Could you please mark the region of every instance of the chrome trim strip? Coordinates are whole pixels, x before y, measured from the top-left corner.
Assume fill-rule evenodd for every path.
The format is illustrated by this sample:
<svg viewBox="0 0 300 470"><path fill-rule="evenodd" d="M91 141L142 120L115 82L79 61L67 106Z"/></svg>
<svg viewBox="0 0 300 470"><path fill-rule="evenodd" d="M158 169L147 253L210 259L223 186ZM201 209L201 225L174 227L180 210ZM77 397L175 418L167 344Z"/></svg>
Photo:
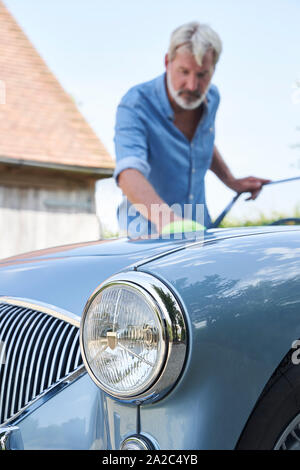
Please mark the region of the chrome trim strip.
<svg viewBox="0 0 300 470"><path fill-rule="evenodd" d="M120 446L120 450L133 450L129 447L131 443L135 444L140 448L134 450L154 450L155 448L154 444L149 440L151 439L144 437L146 436L138 435L133 435L126 438L121 442ZM127 448L128 443L129 445Z"/></svg>
<svg viewBox="0 0 300 470"><path fill-rule="evenodd" d="M23 450L23 443L20 431L18 427L14 426L3 426L5 427L0 427L0 450Z"/></svg>
<svg viewBox="0 0 300 470"><path fill-rule="evenodd" d="M103 390L108 394L122 401L134 403L143 403L146 401L156 401L162 398L177 382L183 370L187 355L188 347L188 331L187 322L183 310L174 294L169 287L156 277L144 272L126 271L128 272L120 273L109 278L96 289L89 299L83 312L80 333L80 346L82 358L88 373L97 386ZM114 392L99 381L91 369L85 356L83 335L85 319L91 304L100 292L111 285L125 285L130 286L138 290L141 295L147 299L148 303L153 304L155 309L155 313L159 315L165 351L164 357L158 367L155 377L151 379L151 383L148 383L146 388L144 383L138 394L131 395L119 392Z"/></svg>
<svg viewBox="0 0 300 470"><path fill-rule="evenodd" d="M10 397L12 393L14 397L16 390L16 385L14 380L12 380L12 376L16 369L19 361L17 356L18 346L23 339L23 335L18 333L23 330L23 325L28 323L28 318L30 318L31 313L29 309L25 314L23 310L20 314L22 316L20 321L18 317L11 325L12 332L12 336L9 342L8 346L6 350L6 358L8 362L10 355L11 357L10 361L12 365L9 369L6 369L4 374L3 381L3 386L6 382L6 396ZM7 416L8 412L9 404L9 400L6 400L6 404L4 410L4 416ZM13 408L13 400L11 406ZM15 327L16 320L18 320L16 325ZM11 389L13 390L11 393Z"/></svg>
<svg viewBox="0 0 300 470"><path fill-rule="evenodd" d="M51 362L51 367L53 364L53 360L49 361L50 353L51 355L53 351L53 358L56 358L56 355L57 343L59 343L63 334L63 332L67 327L69 325L61 324L57 329L56 327L53 335L52 335L50 343L46 345L45 343L45 346L47 350L46 356L44 359L44 363L48 365ZM39 389L36 394L38 395L44 390L48 389L49 386L51 382L50 383L51 370L50 373L47 378L46 375L47 369L43 366L43 371ZM40 355L40 360L42 356L43 355Z"/></svg>
<svg viewBox="0 0 300 470"><path fill-rule="evenodd" d="M6 328L3 330L5 334L6 333L6 331L9 338L14 335L15 329L15 324L17 324L21 315L21 314L20 310L16 308L17 309L12 309L12 317L11 321L7 323ZM4 369L4 372L2 378L0 390L0 400L4 396L4 392L6 388L7 381L7 377L10 372L11 375L12 370ZM6 358L6 362L8 361L11 354L13 354L14 350L13 345L13 341L9 341L9 346L6 346L5 352ZM8 402L6 402L5 410L5 414L7 412ZM1 420L1 415L0 417L0 422ZM8 310L7 308L6 311Z"/></svg>
<svg viewBox="0 0 300 470"><path fill-rule="evenodd" d="M22 409L41 396L54 385L59 383L82 364L79 345L79 336L80 318L64 310L60 310L44 303L38 304L28 299L0 296L0 339L5 339L5 362L1 364L0 397L0 423L4 423ZM70 355L66 356L65 352L70 350Z"/></svg>
<svg viewBox="0 0 300 470"><path fill-rule="evenodd" d="M81 348L78 348L76 355L76 364L78 362L80 357L81 357ZM80 332L79 333L80 335Z"/></svg>
<svg viewBox="0 0 300 470"><path fill-rule="evenodd" d="M0 296L0 303L5 303L14 306L19 306L24 308L38 311L49 315L56 318L64 321L70 324L79 328L81 319L80 317L68 311L58 307L42 302L37 302L33 300L24 298Z"/></svg>
<svg viewBox="0 0 300 470"><path fill-rule="evenodd" d="M77 380L87 373L84 365L81 365L73 372L51 387L42 394L37 397L20 410L16 414L12 416L0 427L0 431L9 424L17 424L21 421L27 416L32 413L58 393Z"/></svg>
<svg viewBox="0 0 300 470"><path fill-rule="evenodd" d="M59 342L63 344L63 346L61 352L56 374L55 373L55 364L56 363L52 362L50 373L49 375L48 386L53 382L57 382L62 375L62 367L67 348L69 347L70 341L71 338L73 334L73 330L72 329L71 330L69 324L66 329L66 333L64 337L65 338L61 337L61 341ZM57 352L57 356L55 352L55 356L58 357L60 356ZM58 347L58 343L56 347L57 349Z"/></svg>
<svg viewBox="0 0 300 470"><path fill-rule="evenodd" d="M71 367L71 362L74 355L74 350L76 349L79 342L79 328L73 340L72 347L71 345L67 363L66 368L67 371L70 371ZM78 347L77 352L79 352L79 356L78 359L76 357L75 364L77 363L80 356L80 347L79 349Z"/></svg>
<svg viewBox="0 0 300 470"><path fill-rule="evenodd" d="M38 330L37 331L31 341L33 342L34 346L34 348L32 352L30 363L30 367L28 375L31 379L34 375L34 365L37 365L36 356L39 356L39 345L41 348L41 338L43 337L44 331L49 329L48 326L52 323L53 319L53 318L49 317L42 328ZM28 381L25 393L25 402L28 402L30 394L30 383L32 379ZM31 344L29 349L27 350L31 349ZM38 367L36 367L37 371ZM38 336L35 335L38 334Z"/></svg>
<svg viewBox="0 0 300 470"><path fill-rule="evenodd" d="M47 330L46 336L43 338L43 342L41 346L35 350L38 357L38 362L34 361L31 362L31 366L34 366L35 370L39 372L34 373L33 397L38 396L43 390L42 385L45 372L45 366L41 363L42 359L46 353L46 351L50 352L49 351L51 347L51 341L48 347L48 343L47 345L48 338L52 336L52 329L54 332L54 336L55 338L56 326L58 322L57 318L50 326ZM40 380L40 387L38 387L38 382L40 378L42 372L42 380ZM29 394L30 384L28 383L27 389L27 393ZM44 363L47 364L46 360L42 362L46 362ZM27 394L27 401L29 398ZM53 337L52 340L53 342Z"/></svg>
<svg viewBox="0 0 300 470"><path fill-rule="evenodd" d="M35 327L40 321L43 316L42 312L37 315L37 316L33 322L32 320L31 327L28 331L27 335L24 339L24 343L23 348L25 347L26 341L27 336L30 337L30 341L28 346L27 347L26 354L24 358L23 368L22 372L22 376L20 380L20 383L24 383L25 375L29 367L28 363L29 361L29 357L30 345L33 339L32 340L31 334L31 330L35 331ZM20 394L19 392L18 409L20 409L21 408L22 396L21 392ZM22 350L20 356L21 357L23 357ZM19 364L19 368L20 366L22 364ZM18 372L16 375L18 376Z"/></svg>

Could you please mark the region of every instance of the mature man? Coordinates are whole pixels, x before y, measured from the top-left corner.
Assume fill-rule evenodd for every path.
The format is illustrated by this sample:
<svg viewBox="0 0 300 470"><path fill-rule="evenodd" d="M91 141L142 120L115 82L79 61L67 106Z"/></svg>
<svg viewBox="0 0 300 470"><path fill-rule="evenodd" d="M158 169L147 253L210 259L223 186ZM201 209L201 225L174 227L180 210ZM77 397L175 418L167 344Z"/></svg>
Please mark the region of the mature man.
<svg viewBox="0 0 300 470"><path fill-rule="evenodd" d="M165 58L166 73L153 80L134 87L123 97L117 111L115 141L117 163L114 175L125 196L119 214L127 224L130 232L130 224L139 235L149 232L154 223L159 234L168 223L186 218L199 221L197 208L202 207L204 211L204 224L208 228L211 222L206 205L204 178L209 168L230 188L237 192L251 192L251 199L255 198L267 180L255 177L235 178L225 163L214 143L215 131L215 118L220 98L216 86L210 83L222 50L222 44L218 35L209 26L193 22L179 27L172 33L169 50ZM139 225L134 223L138 216Z"/></svg>

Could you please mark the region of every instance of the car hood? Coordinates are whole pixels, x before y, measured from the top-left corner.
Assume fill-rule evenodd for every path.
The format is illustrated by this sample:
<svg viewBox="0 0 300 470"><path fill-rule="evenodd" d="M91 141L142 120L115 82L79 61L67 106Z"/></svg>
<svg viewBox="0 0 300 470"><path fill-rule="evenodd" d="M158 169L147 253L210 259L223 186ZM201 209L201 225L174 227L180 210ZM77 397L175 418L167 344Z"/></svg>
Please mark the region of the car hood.
<svg viewBox="0 0 300 470"><path fill-rule="evenodd" d="M203 235L197 237L190 233L180 239L176 239L173 235L171 239L131 239L127 238L113 239L107 239L81 243L53 247L20 254L0 260L0 267L3 265L10 265L18 263L31 262L39 261L49 259L56 259L73 257L100 256L129 256L134 255L138 258L158 255L174 249L183 249L187 244L196 243L203 240L205 241L216 240L225 236L228 237L240 236L251 233L258 233L270 231L270 227L248 227L246 228L220 229L211 229L206 231ZM279 226L271 229L280 230Z"/></svg>
<svg viewBox="0 0 300 470"><path fill-rule="evenodd" d="M0 296L28 299L37 303L45 303L71 312L76 315L80 316L89 297L99 284L115 273L128 269L132 269L151 260L170 254L196 243L208 243L217 242L223 239L267 232L285 230L285 228L257 227L259 228L229 229L222 229L208 230L202 238L196 238L191 234L180 240L165 240L161 239L151 240L134 240L124 239L99 241L59 247L23 254L5 259L0 262Z"/></svg>

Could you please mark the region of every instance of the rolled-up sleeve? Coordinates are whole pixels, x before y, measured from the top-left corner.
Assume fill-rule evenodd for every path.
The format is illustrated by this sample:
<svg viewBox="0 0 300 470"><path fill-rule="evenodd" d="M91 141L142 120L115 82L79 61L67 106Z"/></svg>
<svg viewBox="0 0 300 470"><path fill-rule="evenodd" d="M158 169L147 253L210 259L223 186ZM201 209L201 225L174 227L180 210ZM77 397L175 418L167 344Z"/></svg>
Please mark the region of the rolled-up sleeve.
<svg viewBox="0 0 300 470"><path fill-rule="evenodd" d="M131 168L138 170L147 178L150 172L150 167L148 161L147 131L145 126L135 109L121 103L118 107L116 117L115 136L114 140L115 144L116 160L116 165L114 173L114 177L117 183L118 181L118 177L121 172L126 169Z"/></svg>

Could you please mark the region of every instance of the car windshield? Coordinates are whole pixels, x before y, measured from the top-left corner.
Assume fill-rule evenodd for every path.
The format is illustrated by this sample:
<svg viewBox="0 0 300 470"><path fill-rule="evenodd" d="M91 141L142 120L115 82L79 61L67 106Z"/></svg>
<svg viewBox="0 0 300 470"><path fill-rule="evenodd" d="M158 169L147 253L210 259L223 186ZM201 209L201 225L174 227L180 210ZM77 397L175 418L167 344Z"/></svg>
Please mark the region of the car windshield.
<svg viewBox="0 0 300 470"><path fill-rule="evenodd" d="M267 225L283 219L285 224L300 224L300 180L293 180L264 186L256 200L246 200L251 195L248 193L241 194L221 222L219 227L232 227L254 225L254 226ZM228 201L220 202L219 207L212 216L214 221L222 212L232 200L234 192L231 197L229 194Z"/></svg>

